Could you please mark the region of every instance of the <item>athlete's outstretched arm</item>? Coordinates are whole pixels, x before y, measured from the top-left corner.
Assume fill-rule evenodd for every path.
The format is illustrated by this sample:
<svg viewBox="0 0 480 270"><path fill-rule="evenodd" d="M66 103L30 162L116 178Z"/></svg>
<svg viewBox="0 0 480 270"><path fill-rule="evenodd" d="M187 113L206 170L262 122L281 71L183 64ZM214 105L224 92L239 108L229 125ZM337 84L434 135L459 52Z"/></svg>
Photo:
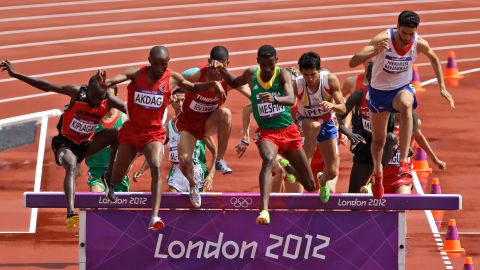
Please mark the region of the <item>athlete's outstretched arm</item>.
<svg viewBox="0 0 480 270"><path fill-rule="evenodd" d="M253 105L249 104L245 106L244 107L242 111L242 129L243 137L240 142L235 146L236 152L239 158L241 158L244 154L250 143L250 136L249 132L250 124L250 118L252 111L252 106Z"/></svg>
<svg viewBox="0 0 480 270"><path fill-rule="evenodd" d="M283 84L283 87L285 91L285 96L278 96L273 100L280 104L286 106L291 106L295 105L296 99L296 97L292 82L291 74L287 71L285 69L281 69L280 78L280 83ZM261 99L264 100L264 98Z"/></svg>
<svg viewBox="0 0 480 270"><path fill-rule="evenodd" d="M214 88L217 93L221 94L223 100L224 102L226 98L226 94L224 89L220 82L216 81L204 82L199 82L193 83L185 79L181 74L175 72L171 72L171 77L174 81L174 86L170 89L174 89L177 86L189 91L197 93L204 92Z"/></svg>
<svg viewBox="0 0 480 270"><path fill-rule="evenodd" d="M339 128L340 132L347 136L347 137L351 142L352 144L365 143L366 143L364 139L361 135L353 133L351 131L344 123L344 121L343 121L348 114L352 111L355 106L360 106L363 94L361 89L358 91L354 92L347 100L345 104L346 110L344 114L338 114L337 117L338 115Z"/></svg>
<svg viewBox="0 0 480 270"><path fill-rule="evenodd" d="M79 90L79 87L75 85L66 85L62 86L50 83L46 81L40 79L27 76L20 73L16 72L9 60L5 60L0 63L0 67L2 71L7 71L10 76L26 83L34 87L43 91L49 92L53 92L66 95L72 97L72 98L76 96Z"/></svg>
<svg viewBox="0 0 480 270"><path fill-rule="evenodd" d="M204 138L205 146L208 148L212 155L211 163L209 168L208 169L209 173L205 178L204 186L203 187L203 191L211 191L213 187L213 181L215 173L215 165L217 158L218 153L218 149L214 141L212 136L209 136Z"/></svg>
<svg viewBox="0 0 480 270"><path fill-rule="evenodd" d="M328 75L328 80L329 86L332 92L332 95L335 101L335 104L330 103L331 102L324 101L321 103L329 103L327 109L332 110L336 113L341 114L345 113L345 100L340 89L340 84L338 79L335 75L331 74Z"/></svg>
<svg viewBox="0 0 480 270"><path fill-rule="evenodd" d="M219 70L222 75L222 76L229 86L233 88L237 88L243 85L244 85L248 84L248 80L247 78L251 77L252 72L251 68L246 69L241 76L236 76L228 71L228 69L224 67L225 68L223 68Z"/></svg>
<svg viewBox="0 0 480 270"><path fill-rule="evenodd" d="M389 48L388 36L386 31L384 31L376 36L370 41L368 45L364 47L361 51L355 54L350 61L349 64L350 67L353 68L365 62L371 58Z"/></svg>
<svg viewBox="0 0 480 270"><path fill-rule="evenodd" d="M136 77L135 76L139 69L140 68L136 67L134 68L130 68L126 70L122 73L115 76L110 79L108 79L106 80L108 88L109 87L121 83L128 80L132 80Z"/></svg>
<svg viewBox="0 0 480 270"><path fill-rule="evenodd" d="M110 107L116 108L117 109L126 114L127 114L127 110L126 103L118 97L116 96L109 95L108 97L109 99Z"/></svg>
<svg viewBox="0 0 480 270"><path fill-rule="evenodd" d="M449 103L452 109L453 107L454 109L454 102L453 98L446 88L443 76L442 69L440 61L435 53L426 40L420 38L418 39L417 48L418 52L425 54L429 59L431 63L431 65L436 75L436 77L440 87L441 94Z"/></svg>
<svg viewBox="0 0 480 270"><path fill-rule="evenodd" d="M421 124L420 119L418 119L418 124L414 137L415 140L420 147L424 149L428 156L440 169L445 170L446 168L446 162L445 162L441 160L436 156L427 139L423 134L420 128Z"/></svg>

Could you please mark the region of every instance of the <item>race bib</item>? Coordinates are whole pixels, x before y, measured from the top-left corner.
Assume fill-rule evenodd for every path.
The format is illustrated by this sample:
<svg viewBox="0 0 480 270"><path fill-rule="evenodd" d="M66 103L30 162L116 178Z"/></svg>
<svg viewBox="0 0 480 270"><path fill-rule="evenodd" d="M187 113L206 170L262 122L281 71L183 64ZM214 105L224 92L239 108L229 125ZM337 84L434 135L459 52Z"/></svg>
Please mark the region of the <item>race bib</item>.
<svg viewBox="0 0 480 270"><path fill-rule="evenodd" d="M177 147L173 147L169 149L169 161L173 163L179 163L179 160Z"/></svg>
<svg viewBox="0 0 480 270"><path fill-rule="evenodd" d="M389 73L397 74L400 73L405 72L409 70L410 63L412 62L412 58L411 56L405 57L397 57L391 56L387 54L385 57L383 70Z"/></svg>
<svg viewBox="0 0 480 270"><path fill-rule="evenodd" d="M318 106L319 107L308 107L304 109L304 116L307 117L317 117L322 116L326 113L327 113L326 111L322 110L322 108Z"/></svg>
<svg viewBox="0 0 480 270"><path fill-rule="evenodd" d="M84 135L88 135L94 132L97 126L97 123L81 119L74 117L69 127L72 131L78 134Z"/></svg>
<svg viewBox="0 0 480 270"><path fill-rule="evenodd" d="M218 103L206 103L193 99L190 105L190 109L196 112L201 113L210 113L214 111L218 108Z"/></svg>
<svg viewBox="0 0 480 270"><path fill-rule="evenodd" d="M400 151L396 151L396 152L391 160L390 159L389 165L399 165L400 163Z"/></svg>
<svg viewBox="0 0 480 270"><path fill-rule="evenodd" d="M362 123L364 130L371 133L372 132L371 127L371 121L368 119L362 118Z"/></svg>
<svg viewBox="0 0 480 270"><path fill-rule="evenodd" d="M163 103L163 99L164 97L163 92L155 92L144 90L137 90L135 91L134 100L135 104L140 106L146 109L152 110L156 110L160 109Z"/></svg>

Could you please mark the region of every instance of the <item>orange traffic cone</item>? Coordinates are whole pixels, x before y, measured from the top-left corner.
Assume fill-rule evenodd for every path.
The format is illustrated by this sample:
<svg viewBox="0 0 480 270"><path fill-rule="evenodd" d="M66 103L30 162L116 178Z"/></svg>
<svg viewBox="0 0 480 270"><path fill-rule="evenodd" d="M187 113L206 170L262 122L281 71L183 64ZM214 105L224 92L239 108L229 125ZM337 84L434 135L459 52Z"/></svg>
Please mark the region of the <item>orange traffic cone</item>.
<svg viewBox="0 0 480 270"><path fill-rule="evenodd" d="M448 58L447 66L445 72L445 83L449 86L458 86L458 84L459 80L463 78L464 76L460 74L459 73L458 68L456 63L455 54L453 51L449 51Z"/></svg>
<svg viewBox="0 0 480 270"><path fill-rule="evenodd" d="M426 89L421 86L420 74L419 76L419 74L417 65L413 64L412 69L412 74L413 72L411 84L414 86L416 92L424 92Z"/></svg>
<svg viewBox="0 0 480 270"><path fill-rule="evenodd" d="M466 257L464 261L464 266L463 270L474 270L473 260L472 257Z"/></svg>
<svg viewBox="0 0 480 270"><path fill-rule="evenodd" d="M444 210L432 210L432 214L436 224L437 228L440 230L442 223L444 215ZM432 182L431 194L442 194L440 183L438 178L434 178L433 177Z"/></svg>
<svg viewBox="0 0 480 270"><path fill-rule="evenodd" d="M432 172L432 168L430 168L427 159L427 155L425 151L420 147L417 147L415 157L414 155L413 162L413 169L418 172L427 172L431 173Z"/></svg>
<svg viewBox="0 0 480 270"><path fill-rule="evenodd" d="M455 219L450 219L448 223L448 227L447 234L446 238L444 242L444 248L441 250L450 254L448 255L461 253L463 254L466 251L461 246L461 244L459 238Z"/></svg>

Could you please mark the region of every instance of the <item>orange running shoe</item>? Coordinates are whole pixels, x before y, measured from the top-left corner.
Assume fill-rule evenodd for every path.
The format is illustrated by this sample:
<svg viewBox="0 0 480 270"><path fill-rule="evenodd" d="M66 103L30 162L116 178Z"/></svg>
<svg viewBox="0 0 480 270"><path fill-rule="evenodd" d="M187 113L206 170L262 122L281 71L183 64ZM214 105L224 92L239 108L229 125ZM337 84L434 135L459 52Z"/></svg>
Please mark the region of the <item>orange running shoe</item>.
<svg viewBox="0 0 480 270"><path fill-rule="evenodd" d="M377 176L377 175L374 174L372 184L373 182L372 190L374 198L379 199L383 198L384 193L383 180L383 176L382 174Z"/></svg>
<svg viewBox="0 0 480 270"><path fill-rule="evenodd" d="M160 217L152 217L150 221L148 229L151 231L155 231L162 230L165 226L165 224Z"/></svg>

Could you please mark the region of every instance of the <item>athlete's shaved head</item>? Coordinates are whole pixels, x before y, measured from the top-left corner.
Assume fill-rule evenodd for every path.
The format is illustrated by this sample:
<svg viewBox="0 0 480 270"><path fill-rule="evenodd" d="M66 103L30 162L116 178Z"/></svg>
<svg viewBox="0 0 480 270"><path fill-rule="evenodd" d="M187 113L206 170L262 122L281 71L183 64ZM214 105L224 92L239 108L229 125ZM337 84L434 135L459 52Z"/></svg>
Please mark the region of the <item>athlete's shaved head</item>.
<svg viewBox="0 0 480 270"><path fill-rule="evenodd" d="M169 53L168 49L164 46L155 46L151 48L149 55L150 58L165 57L169 58Z"/></svg>
<svg viewBox="0 0 480 270"><path fill-rule="evenodd" d="M155 78L153 79L160 79L163 75L166 70L167 69L170 58L169 57L169 53L168 49L164 46L155 46L151 48L148 59L151 66L149 73Z"/></svg>
<svg viewBox="0 0 480 270"><path fill-rule="evenodd" d="M210 59L215 60L221 61L223 62L228 61L229 57L229 53L227 48L223 46L217 46L213 47L210 53Z"/></svg>

